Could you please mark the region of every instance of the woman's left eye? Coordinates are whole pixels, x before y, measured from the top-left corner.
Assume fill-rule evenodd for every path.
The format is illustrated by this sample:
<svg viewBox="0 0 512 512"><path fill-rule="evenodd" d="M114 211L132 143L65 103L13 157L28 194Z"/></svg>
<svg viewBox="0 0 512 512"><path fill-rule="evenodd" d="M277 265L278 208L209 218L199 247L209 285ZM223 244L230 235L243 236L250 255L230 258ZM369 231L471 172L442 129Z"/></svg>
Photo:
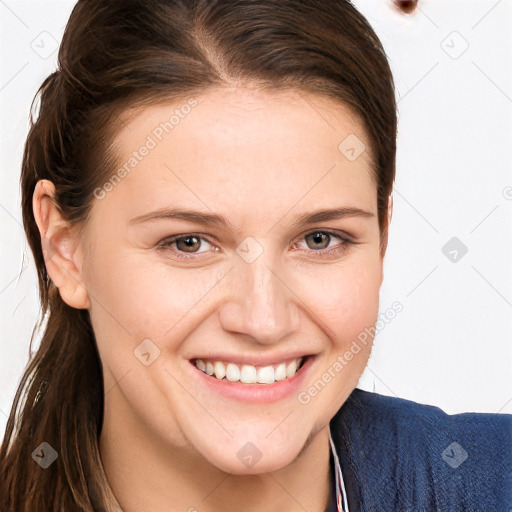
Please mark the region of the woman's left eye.
<svg viewBox="0 0 512 512"><path fill-rule="evenodd" d="M338 254L345 250L351 242L347 237L339 233L327 230L317 230L308 233L302 237L306 242L307 247L305 250L310 253L317 253L321 256L325 255ZM332 246L331 241L337 239L341 242L333 246ZM293 246L296 247L297 243Z"/></svg>
<svg viewBox="0 0 512 512"><path fill-rule="evenodd" d="M177 258L185 259L194 258L194 255L203 254L212 250L216 252L220 249L202 235L196 234L188 234L184 235L177 235L166 239L158 244L158 249L167 251L171 249ZM325 255L338 254L345 250L350 241L339 233L327 230L317 230L307 233L300 238L306 242L307 248L303 248L306 252L315 253L321 256ZM339 243L329 248L333 239L339 240ZM200 251L206 245L212 248ZM295 243L293 248L297 248L298 243Z"/></svg>
<svg viewBox="0 0 512 512"><path fill-rule="evenodd" d="M159 249L166 250L171 248L174 244L177 250L172 252L179 254L178 258L191 258L195 254L202 254L209 251L197 251L205 243L214 247L214 251L219 249L202 236L195 234L188 234L186 235L178 235L165 240L158 245Z"/></svg>

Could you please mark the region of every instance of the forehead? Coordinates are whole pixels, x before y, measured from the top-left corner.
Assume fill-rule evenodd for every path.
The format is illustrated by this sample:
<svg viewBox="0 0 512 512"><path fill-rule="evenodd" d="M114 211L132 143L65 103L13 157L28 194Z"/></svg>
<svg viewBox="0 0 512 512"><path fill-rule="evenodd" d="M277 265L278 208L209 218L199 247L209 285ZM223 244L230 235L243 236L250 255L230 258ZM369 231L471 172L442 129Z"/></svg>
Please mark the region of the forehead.
<svg viewBox="0 0 512 512"><path fill-rule="evenodd" d="M124 126L114 139L118 159L116 172L123 168L122 177L109 193L109 201L116 201L131 213L145 208L164 207L176 202L219 210L247 207L252 214L263 215L271 209L282 211L299 202L315 207L330 202L366 202L366 207L376 196L376 187L371 168L370 144L362 124L347 106L327 98L296 91L266 91L244 87L213 89L201 95L126 113Z"/></svg>

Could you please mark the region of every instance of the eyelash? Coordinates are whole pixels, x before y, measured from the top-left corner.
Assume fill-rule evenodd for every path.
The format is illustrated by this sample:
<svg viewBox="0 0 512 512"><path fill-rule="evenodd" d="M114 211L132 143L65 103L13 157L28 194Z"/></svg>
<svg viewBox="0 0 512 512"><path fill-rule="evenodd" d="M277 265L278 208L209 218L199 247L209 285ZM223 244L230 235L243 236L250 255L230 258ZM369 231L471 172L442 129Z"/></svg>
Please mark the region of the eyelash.
<svg viewBox="0 0 512 512"><path fill-rule="evenodd" d="M323 257L327 257L333 254L342 254L347 249L347 245L354 243L343 234L337 231L316 229L318 230L310 231L301 236L301 240L312 234L321 233L340 239L341 243L334 247L329 249L324 249L316 250L306 249L306 253L313 253L317 256ZM157 248L162 251L168 251L173 244L179 240L191 237L195 237L212 245L215 245L208 238L198 233L188 233L186 234L176 235L166 239L158 244ZM205 253L185 253L178 251L173 251L178 259L185 260L196 259L198 255Z"/></svg>

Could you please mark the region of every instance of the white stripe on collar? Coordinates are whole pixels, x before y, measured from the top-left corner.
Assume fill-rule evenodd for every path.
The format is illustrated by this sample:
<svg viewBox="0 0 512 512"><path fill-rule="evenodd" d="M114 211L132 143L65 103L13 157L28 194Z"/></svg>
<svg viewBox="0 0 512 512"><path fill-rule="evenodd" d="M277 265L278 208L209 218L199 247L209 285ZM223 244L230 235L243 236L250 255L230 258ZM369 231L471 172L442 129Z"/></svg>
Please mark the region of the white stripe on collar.
<svg viewBox="0 0 512 512"><path fill-rule="evenodd" d="M329 423L329 437L332 455L333 455L335 469L336 483L336 496L337 512L349 512L348 503L346 492L345 488L340 464L335 445L333 441ZM342 505L341 500L344 500Z"/></svg>

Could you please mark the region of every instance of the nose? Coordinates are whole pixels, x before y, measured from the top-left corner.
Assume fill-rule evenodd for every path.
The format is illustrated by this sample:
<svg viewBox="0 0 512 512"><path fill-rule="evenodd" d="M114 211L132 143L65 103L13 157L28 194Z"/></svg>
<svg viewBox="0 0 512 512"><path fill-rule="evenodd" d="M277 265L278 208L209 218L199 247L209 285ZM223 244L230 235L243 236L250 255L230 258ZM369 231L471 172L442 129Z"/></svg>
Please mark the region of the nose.
<svg viewBox="0 0 512 512"><path fill-rule="evenodd" d="M264 253L251 264L238 257L230 277L228 296L220 308L219 313L221 325L226 331L243 334L250 337L255 341L263 345L276 343L297 329L300 321L300 310L297 304L297 297L287 283L285 273L279 265L271 262Z"/></svg>

